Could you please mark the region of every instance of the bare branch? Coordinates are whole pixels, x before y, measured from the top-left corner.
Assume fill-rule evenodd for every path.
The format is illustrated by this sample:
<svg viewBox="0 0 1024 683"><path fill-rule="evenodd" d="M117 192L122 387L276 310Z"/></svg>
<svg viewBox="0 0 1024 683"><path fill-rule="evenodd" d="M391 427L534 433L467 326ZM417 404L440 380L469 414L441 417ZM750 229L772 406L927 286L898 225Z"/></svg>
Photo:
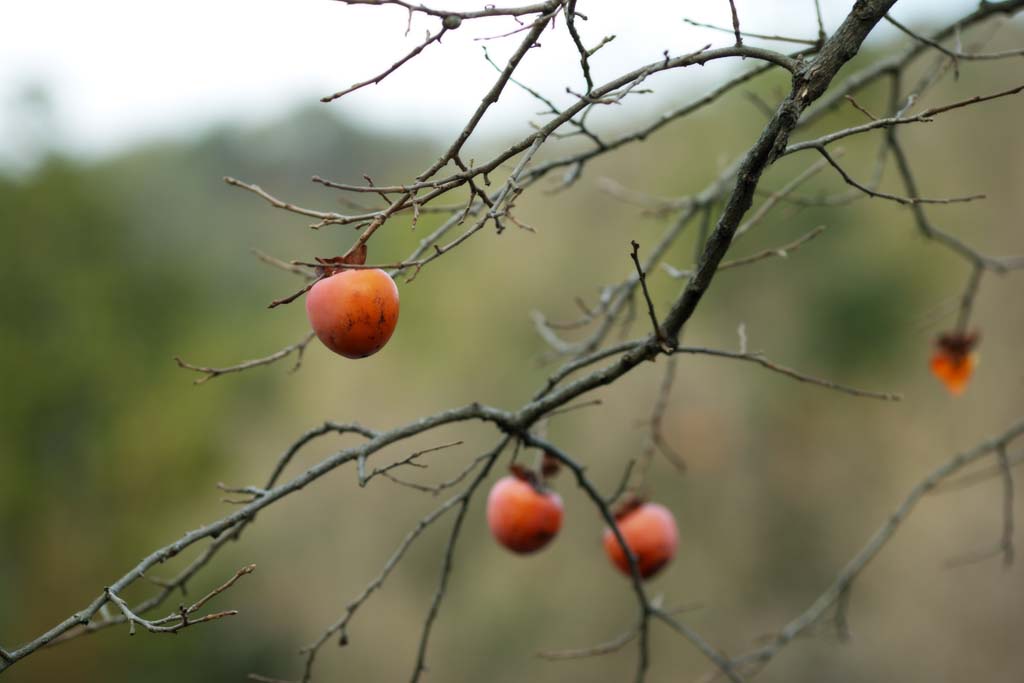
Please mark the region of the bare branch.
<svg viewBox="0 0 1024 683"><path fill-rule="evenodd" d="M670 398L677 368L678 356L672 355L668 359L650 420L649 445L645 450L648 460L655 449L661 453L668 461L680 471L687 470L684 458L671 447L666 440L663 433L663 422Z"/></svg>
<svg viewBox="0 0 1024 683"><path fill-rule="evenodd" d="M767 198L750 217L743 222L737 230L737 237L741 236L758 224L777 203L787 197L808 180L825 168L827 161L819 160L811 165L777 191L770 194ZM841 157L844 152L841 148L835 151L835 157Z"/></svg>
<svg viewBox="0 0 1024 683"><path fill-rule="evenodd" d="M516 17L550 11L552 3L548 2L512 7L500 7L493 5L488 5L481 10L467 11L458 11L430 8L421 4L416 4L402 0L335 0L350 5L395 5L406 9L410 12L417 12L444 19L450 16L457 17L464 20L501 16Z"/></svg>
<svg viewBox="0 0 1024 683"><path fill-rule="evenodd" d="M1001 464L997 463L995 465L977 470L963 475L945 480L929 491L929 495L938 495L957 491L975 486L1003 476L1003 470ZM1019 453L1007 458L1007 464L1012 468L1024 463L1024 453Z"/></svg>
<svg viewBox="0 0 1024 683"><path fill-rule="evenodd" d="M719 267L720 271L752 264L767 259L776 257L783 258L788 258L789 254L795 251L800 247L825 232L826 226L817 226L817 227L793 241L774 249L768 249L749 256L722 262ZM662 266L669 276L678 279L693 277L694 271L688 271L678 270L663 263Z"/></svg>
<svg viewBox="0 0 1024 683"><path fill-rule="evenodd" d="M575 20L577 15L576 10L576 0L568 0L565 17L568 30L579 53L581 69L587 86L586 91L587 96L593 90L594 86L590 71L589 59L590 53L584 46L576 28Z"/></svg>
<svg viewBox="0 0 1024 683"><path fill-rule="evenodd" d="M646 276L638 258L639 245L635 240L631 242L632 248L631 257L634 263L645 300L647 304L649 317L655 334L659 342L667 350L671 349L673 345L664 335L661 330L647 286L646 281Z"/></svg>
<svg viewBox="0 0 1024 683"><path fill-rule="evenodd" d="M974 264L966 287L961 300L955 330L962 332L966 332L974 302L976 298L981 279L985 269L977 264Z"/></svg>
<svg viewBox="0 0 1024 683"><path fill-rule="evenodd" d="M544 651L537 653L539 657L553 661L585 658L609 654L617 651L634 640L638 636L639 628L634 628L607 642L590 647L571 650Z"/></svg>
<svg viewBox="0 0 1024 683"><path fill-rule="evenodd" d="M920 231L924 236L937 242L956 252L975 265L1003 273L1020 265L1014 259L1000 260L991 258L983 255L960 240L941 230L931 223L920 204L915 203L911 205L913 215ZM902 146L898 141L896 128L890 126L886 133L886 139L895 159L897 168L907 192L912 198L920 196L910 164ZM969 104L1024 91L1024 85L989 96L971 98L949 105L926 111L945 111ZM893 78L891 100L898 101L900 84L899 78Z"/></svg>
<svg viewBox="0 0 1024 683"><path fill-rule="evenodd" d="M459 498L460 505L445 548L438 586L427 614L420 637L415 665L411 680L415 683L426 670L425 658L431 632L447 588L453 565L454 551L471 498L486 477L497 458L510 440L506 436L491 453L484 466Z"/></svg>
<svg viewBox="0 0 1024 683"><path fill-rule="evenodd" d="M722 357L752 362L801 382L809 383L855 396L890 401L902 401L902 395L897 393L867 391L843 385L827 380L818 378L800 373L792 369L776 364L768 360L759 352L747 353L732 352L701 347L680 347L675 348L674 353L698 354Z"/></svg>
<svg viewBox="0 0 1024 683"><path fill-rule="evenodd" d="M855 98L851 94L844 97L856 109L865 115L869 120L876 121L879 119L865 108L859 104Z"/></svg>
<svg viewBox="0 0 1024 683"><path fill-rule="evenodd" d="M106 597L120 609L129 624L129 634L134 636L136 624L153 633L170 633L175 634L183 628L237 614L237 610L232 610L209 614L197 619L189 619L189 615L200 609L211 599L229 588L242 576L250 573L255 570L255 565L249 565L239 570L228 581L221 585L187 608L182 606L178 612L158 620L150 621L140 617L132 611L125 601L109 588L104 589Z"/></svg>
<svg viewBox="0 0 1024 683"><path fill-rule="evenodd" d="M399 485L419 491L429 493L435 496L446 490L455 486L463 481L479 464L487 459L488 455L484 454L474 459L454 477L435 485L425 485L398 479L389 473L382 473L384 477Z"/></svg>
<svg viewBox="0 0 1024 683"><path fill-rule="evenodd" d="M733 30L735 38L735 42L736 46L742 46L742 39L740 29L740 23L734 0L728 0L730 6L732 18Z"/></svg>
<svg viewBox="0 0 1024 683"><path fill-rule="evenodd" d="M636 596L640 609L640 621L638 627L638 647L639 651L636 680L643 680L649 661L649 619L653 609L644 589L636 558L629 546L626 542L606 501L587 477L582 467L554 445L528 432L522 435L524 444L540 449L551 457L556 459L572 471L578 485L587 495L596 507L623 550L628 561L633 591Z"/></svg>
<svg viewBox="0 0 1024 683"><path fill-rule="evenodd" d="M376 476L381 475L385 475L396 468L408 465L419 467L426 467L416 462L416 459L425 454L452 447L463 444L462 439L444 444L417 451L406 457L400 460L383 467L374 469L368 476L360 476L359 481L359 485L363 487Z"/></svg>
<svg viewBox="0 0 1024 683"><path fill-rule="evenodd" d="M846 183L858 189L869 196L891 200L904 205L965 203L986 198L984 194L977 194L960 197L936 198L904 197L871 189L853 179L836 161L823 145L815 148L824 158L841 176Z"/></svg>
<svg viewBox="0 0 1024 683"><path fill-rule="evenodd" d="M836 577L828 588L802 613L785 625L771 643L734 659L733 664L744 666L751 665L762 667L772 659L790 642L819 620L826 611L835 603L893 536L923 496L945 479L957 472L967 465L1003 448L1024 434L1024 421L1019 421L1000 435L983 443L968 451L956 455L932 472L913 487L894 512Z"/></svg>
<svg viewBox="0 0 1024 683"><path fill-rule="evenodd" d="M820 0L814 0L814 4L818 30L818 43L823 44L827 38L827 35L825 29Z"/></svg>
<svg viewBox="0 0 1024 683"><path fill-rule="evenodd" d="M719 672L735 683L743 683L744 679L737 670L733 662L722 652L711 645L697 633L667 612L659 609L654 611L653 615L671 627L697 648L701 653L718 667Z"/></svg>
<svg viewBox="0 0 1024 683"><path fill-rule="evenodd" d="M923 43L937 49L952 60L955 77L958 80L960 74L958 56L955 52L948 50L937 42L915 33L905 26L894 19L887 13L885 19L891 24L906 34Z"/></svg>
<svg viewBox="0 0 1024 683"><path fill-rule="evenodd" d="M365 216L353 219L334 212L325 212L308 209L280 200L268 193L258 186L245 183L232 177L225 176L223 181L232 186L244 189L261 197L274 207L297 214L320 219L324 221L340 223L347 222L356 222L360 220L365 220Z"/></svg>
<svg viewBox="0 0 1024 683"><path fill-rule="evenodd" d="M765 40L783 42L814 46L818 45L819 41L807 39L789 37L777 35L767 35L742 31L738 35ZM690 19L684 17L683 21L688 24L696 27L705 28L722 32L731 33L736 35L736 28L728 28L700 22ZM737 39L737 45L742 45L741 40Z"/></svg>
<svg viewBox="0 0 1024 683"><path fill-rule="evenodd" d="M991 53L965 53L958 49L954 50L945 47L935 40L929 38L916 33L887 14L884 19L904 33L923 44L934 48L946 56L951 60L956 78L959 78L959 60L996 60L1024 56L1024 48Z"/></svg>
<svg viewBox="0 0 1024 683"><path fill-rule="evenodd" d="M493 449L485 453L473 462L486 461L487 465L477 476L467 489L460 494L448 500L417 522L416 526L408 533L387 561L378 575L368 584L360 595L346 606L344 615L327 629L315 642L302 651L306 656L302 683L306 683L311 680L313 663L318 652L327 641L337 634L340 644L344 645L348 643L347 627L356 612L383 583L400 561L414 541L432 524L449 510L460 505L460 514L453 529L446 558L450 557L451 547L455 538L470 497L486 476L488 471L510 440L507 436ZM425 645L432 619L429 615L421 643L421 649L417 658L417 672L414 677L418 676L425 654ZM435 614L440 599L435 597L435 603L430 614ZM446 580L446 572L442 578L442 586Z"/></svg>
<svg viewBox="0 0 1024 683"><path fill-rule="evenodd" d="M285 262L267 254L253 247L250 251L261 261L276 268L299 275L308 280L314 279L316 274L306 268Z"/></svg>
<svg viewBox="0 0 1024 683"><path fill-rule="evenodd" d="M224 374L243 371L255 367L272 364L294 353L298 354L295 363L290 372L295 372L300 368L304 351L316 334L310 332L303 339L272 354L262 358L246 361L232 366L217 368L196 366L186 362L179 357L174 358L179 367L204 374L203 376L193 382L197 385Z"/></svg>
<svg viewBox="0 0 1024 683"><path fill-rule="evenodd" d="M997 459L1001 470L1003 485L1003 528L1000 546L1004 556L1004 566L1008 567L1013 564L1015 555L1013 538L1014 532L1014 485L1012 473L1007 455L1007 449L1005 444L1001 444L997 451Z"/></svg>
<svg viewBox="0 0 1024 683"><path fill-rule="evenodd" d="M879 119L831 133L812 140L793 144L787 147L784 154L789 154L808 149L821 149L823 146L844 138L877 129L890 129L896 126L914 123L930 122L934 116L960 108L1021 93L1024 89L1024 85L1011 88L988 95L976 96L941 106L926 109L913 116L896 116Z"/></svg>
<svg viewBox="0 0 1024 683"><path fill-rule="evenodd" d="M444 26L438 32L432 35L428 35L425 41L415 47L407 54L384 71L372 78L356 83L345 89L321 98L320 101L324 103L329 103L366 86L371 85L378 84L406 63L419 54L427 47L434 42L439 42L447 30Z"/></svg>

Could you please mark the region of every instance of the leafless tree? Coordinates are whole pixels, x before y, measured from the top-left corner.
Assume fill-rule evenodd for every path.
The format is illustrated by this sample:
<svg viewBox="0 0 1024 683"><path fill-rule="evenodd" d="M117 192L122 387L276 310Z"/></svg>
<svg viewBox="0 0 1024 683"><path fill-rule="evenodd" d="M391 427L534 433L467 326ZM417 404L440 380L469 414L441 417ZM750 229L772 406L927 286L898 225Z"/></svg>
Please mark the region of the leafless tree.
<svg viewBox="0 0 1024 683"><path fill-rule="evenodd" d="M204 606L252 569L247 566L201 600L159 617L145 616L164 608L173 594L198 576L223 547L240 539L259 512L347 464L363 486L380 477L402 482L398 470L418 464L422 450L388 466L372 463L379 450L446 425L479 421L495 428L494 446L468 461L458 477L421 489L449 496L410 530L378 574L304 652L300 680L314 680L314 662L327 642L346 641L349 622L374 595L427 527L452 517L435 594L424 619L417 653L410 665L413 682L425 672L431 633L448 588L463 521L470 503L505 452L520 446L541 449L567 469L621 543L612 508L623 493L642 487L647 460L659 452L681 468L685 464L661 434L661 423L678 361L692 353L739 361L806 383L868 399L899 401L898 394L849 387L783 366L748 348L743 330L737 350L682 345L681 336L718 272L806 249L823 227L772 250L726 259L731 247L775 208L789 201L813 201L838 208L861 195L906 206L920 235L948 249L971 267L954 332L967 334L981 278L1024 268L1024 258L986 255L938 225L929 213L929 205L976 201L980 196L924 196L899 133L904 127L925 125L951 111L1022 93L1024 85L919 109L916 105L943 73L958 72L961 61L1020 58L1024 49L992 53L964 41L990 23L1024 9L1024 0L987 1L926 36L888 16L897 0L857 0L839 25L829 32L814 0L805 9L819 18L817 36L791 38L745 33L741 14L730 0L731 26L722 27L725 47L707 45L627 69L605 83L594 82L590 61L613 37L584 37L578 0L549 0L516 7L487 6L477 11L447 11L401 0L341 0L349 4L399 6L433 26L422 42L384 71L322 99L327 103L386 79L424 51L442 49L444 36L477 19L505 18L517 46L484 92L481 102L444 153L417 176L401 184L345 184L318 177L312 180L351 199L352 213L305 208L278 198L259 186L228 177L226 183L254 194L275 208L313 219L313 227L354 226L358 233L350 254L364 247L396 217L440 213L445 220L402 262L351 267L380 267L408 281L471 239L485 239L486 229L530 229L515 213L522 197L543 187L556 193L585 178L588 165L716 103L728 93L768 72L789 71L792 86L775 104L760 103L769 118L748 150L700 188L691 188L683 198L664 200L610 184L605 190L665 218L666 230L655 245L623 244L623 259L632 259L633 272L626 280L608 284L595 305L579 300L580 320L557 324L534 312L536 332L565 363L516 411L476 403L450 408L403 425L372 429L359 424L327 422L301 435L281 456L262 486L223 487L236 498L232 512L148 554L123 576L98 589L95 599L44 633L20 646L0 650L0 673L51 645L121 624L166 634L234 614L230 611L197 615ZM636 681L644 680L652 657L649 634L655 623L669 627L706 657L713 674L736 682L752 678L798 636L829 618L844 633L851 588L867 565L886 546L922 496L976 462L987 459L1004 482L1002 540L997 550L1009 564L1013 558L1013 447L1024 434L1024 417L992 438L958 454L921 479L819 597L766 640L740 655L727 655L688 625L678 611L651 597L630 554L636 617L614 641L577 651L549 653L553 657L596 656L636 642ZM543 421L652 360L664 363L666 373L656 388L648 447L624 465L618 490L603 493L587 475L585 463L542 434ZM635 96L655 75L720 60L744 60L745 69L686 105L664 112L651 122L613 138L598 134L588 119L591 113ZM567 32L578 51L577 76L585 86L563 107L516 79L516 71L547 32ZM485 161L467 159L464 150L504 90L521 87L544 107L544 118L533 131ZM903 47L837 79L839 72L857 53L868 35L885 20L907 35ZM129 605L121 593L162 563L194 547L200 550L187 566L139 604ZM881 137L875 177L859 181L841 164L837 141L855 142L873 136ZM364 440L327 457L303 472L285 475L295 455L308 444L327 434L355 434ZM313 335L268 356L229 367L201 367L177 359L182 367L200 374L197 382L291 358L298 364ZM810 152L809 165L781 188L758 199L761 176L778 159ZM862 124L795 142L792 137L843 107L854 107L866 117ZM666 311L658 311L647 290L646 275L660 267L679 280L679 292ZM296 300L327 272L317 264L258 257L305 280L301 290L272 303L276 306ZM680 270L664 262L667 251L691 225L701 231L693 266ZM798 198L796 192L809 177L833 171L850 190L819 199ZM620 343L609 340L616 325L637 308L650 324L646 334ZM859 92L876 83L889 83L887 111L873 113L856 101ZM879 189L882 168L893 167L904 185L901 195ZM935 59L924 80L908 81L908 68ZM756 37L794 46L790 52L749 45ZM583 338L567 342L562 329L587 329ZM584 143L565 152L566 139ZM253 672L252 680L275 680ZM366 209L359 196L377 204Z"/></svg>

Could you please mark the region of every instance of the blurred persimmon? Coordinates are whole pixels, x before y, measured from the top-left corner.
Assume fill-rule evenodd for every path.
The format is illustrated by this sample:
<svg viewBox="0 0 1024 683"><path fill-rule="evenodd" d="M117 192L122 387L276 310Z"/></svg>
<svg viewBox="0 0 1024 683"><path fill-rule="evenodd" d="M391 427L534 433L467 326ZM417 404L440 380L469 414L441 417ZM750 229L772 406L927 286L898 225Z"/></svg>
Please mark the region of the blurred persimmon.
<svg viewBox="0 0 1024 683"><path fill-rule="evenodd" d="M488 525L492 534L499 543L514 552L522 554L531 553L541 549L555 537L560 529L563 516L563 502L558 494L545 488L522 469L516 468L511 476L504 477L496 482L488 495L486 512Z"/></svg>
<svg viewBox="0 0 1024 683"><path fill-rule="evenodd" d="M639 573L642 578L649 578L661 570L675 555L678 544L678 533L674 516L667 508L659 504L633 500L627 502L616 514L616 523L625 542L636 559ZM629 560L622 546L611 529L606 527L603 536L604 550L612 562L623 574L630 575Z"/></svg>
<svg viewBox="0 0 1024 683"><path fill-rule="evenodd" d="M934 350L930 359L930 367L932 374L942 382L950 393L954 395L960 395L965 389L977 364L977 354L972 350L976 347L979 337L977 333L958 332L954 331L941 334L936 341Z"/></svg>

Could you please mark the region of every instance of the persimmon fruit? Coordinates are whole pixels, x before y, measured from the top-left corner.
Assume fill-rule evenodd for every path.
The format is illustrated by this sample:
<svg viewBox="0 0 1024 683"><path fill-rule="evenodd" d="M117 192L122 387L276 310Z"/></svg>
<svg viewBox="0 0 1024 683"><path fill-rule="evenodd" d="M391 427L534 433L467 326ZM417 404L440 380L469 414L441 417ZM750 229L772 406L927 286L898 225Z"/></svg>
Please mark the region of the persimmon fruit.
<svg viewBox="0 0 1024 683"><path fill-rule="evenodd" d="M515 553L526 554L538 551L550 542L557 534L561 527L563 516L563 503L560 496L525 477L517 476L506 476L497 481L489 492L486 509L486 518L492 535L502 545Z"/></svg>
<svg viewBox="0 0 1024 683"><path fill-rule="evenodd" d="M951 394L958 395L964 392L977 364L977 355L973 350L977 344L979 337L978 333L954 332L947 332L938 337L929 363L932 374L943 383Z"/></svg>
<svg viewBox="0 0 1024 683"><path fill-rule="evenodd" d="M626 507L616 515L616 523L625 542L636 559L640 576L646 579L658 573L676 554L678 543L678 532L674 516L666 507L656 503L634 502ZM624 574L631 575L628 557L611 528L605 528L603 536L603 543L605 551L612 563Z"/></svg>
<svg viewBox="0 0 1024 683"><path fill-rule="evenodd" d="M381 269L349 269L338 272L315 283L306 296L306 310L311 325L318 338L329 349L345 357L354 359L367 357L379 351L390 339L397 324L399 309L399 298L397 286L391 277Z"/></svg>

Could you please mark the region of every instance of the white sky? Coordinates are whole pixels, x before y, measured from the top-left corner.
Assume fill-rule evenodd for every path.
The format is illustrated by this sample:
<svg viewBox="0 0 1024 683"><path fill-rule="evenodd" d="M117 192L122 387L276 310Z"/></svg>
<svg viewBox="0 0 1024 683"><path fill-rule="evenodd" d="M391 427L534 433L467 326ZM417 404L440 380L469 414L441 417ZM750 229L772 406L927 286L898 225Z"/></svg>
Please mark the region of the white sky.
<svg viewBox="0 0 1024 683"><path fill-rule="evenodd" d="M129 0L11 0L0 14L0 165L17 155L26 135L24 116L18 121L12 104L28 83L43 83L51 92L61 135L56 143L87 155L109 153L152 137L189 134L221 121L261 122L366 78L389 66L438 25L438 20L417 15L406 38L406 12L396 7L353 7L329 0L182 0L161 4ZM378 128L401 126L441 133L453 133L489 87L496 72L482 60L482 44L501 64L518 42L517 37L481 42L472 39L517 28L510 18L467 22L383 82L334 103L324 105ZM610 33L618 38L594 57L595 82L659 58L665 49L677 54L710 44L730 45L730 36L684 25L682 17L728 26L731 19L727 0L579 0L578 9L591 18L579 26L588 47ZM578 58L563 29L542 39L545 49L529 53L518 75L530 85L552 96L581 85ZM815 31L813 0L736 0L743 30L813 38ZM978 0L902 0L893 14L915 26L939 15L968 11ZM484 131L500 131L538 107L524 96L509 95L485 121ZM823 0L827 29L834 30L853 0ZM484 4L462 0L424 0L430 6L456 10ZM708 77L709 68L694 69L694 83ZM882 25L879 32L891 35L895 29ZM523 4L527 0L505 0L505 4Z"/></svg>

